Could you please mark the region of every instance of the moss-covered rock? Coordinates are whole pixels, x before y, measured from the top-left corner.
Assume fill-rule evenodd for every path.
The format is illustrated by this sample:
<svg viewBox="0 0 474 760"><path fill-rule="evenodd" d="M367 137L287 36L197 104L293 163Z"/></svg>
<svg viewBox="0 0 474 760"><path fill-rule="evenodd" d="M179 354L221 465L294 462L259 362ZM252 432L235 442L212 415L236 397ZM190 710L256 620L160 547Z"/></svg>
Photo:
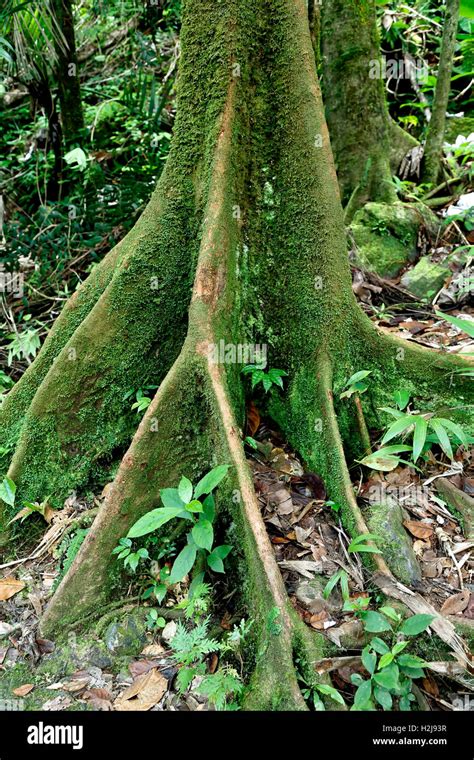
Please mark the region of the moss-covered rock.
<svg viewBox="0 0 474 760"><path fill-rule="evenodd" d="M142 621L133 616L127 616L124 620L111 623L106 632L105 639L108 650L113 653L119 655L138 655L147 641L145 629Z"/></svg>
<svg viewBox="0 0 474 760"><path fill-rule="evenodd" d="M355 244L355 260L357 264L384 277L396 277L408 263L415 261L418 253L418 242L420 230L424 229L427 237L435 237L439 227L439 223L434 213L423 204L409 204L397 203L393 204L369 203L356 213L349 229L351 238Z"/></svg>
<svg viewBox="0 0 474 760"><path fill-rule="evenodd" d="M401 581L409 585L417 586L422 580L421 569L413 551L411 540L403 527L403 518L401 509L397 502L389 497L381 503L372 505L368 523L370 531L379 537L377 544L382 551L384 558L393 574Z"/></svg>
<svg viewBox="0 0 474 760"><path fill-rule="evenodd" d="M442 288L445 281L451 273L450 269L444 265L432 262L429 256L423 256L415 266L404 274L401 280L401 285L406 289L423 300L431 300L438 291Z"/></svg>
<svg viewBox="0 0 474 760"><path fill-rule="evenodd" d="M445 141L451 144L455 142L456 139L460 134L466 137L470 134L474 132L474 117L463 116L465 117L459 117L448 119L446 124Z"/></svg>

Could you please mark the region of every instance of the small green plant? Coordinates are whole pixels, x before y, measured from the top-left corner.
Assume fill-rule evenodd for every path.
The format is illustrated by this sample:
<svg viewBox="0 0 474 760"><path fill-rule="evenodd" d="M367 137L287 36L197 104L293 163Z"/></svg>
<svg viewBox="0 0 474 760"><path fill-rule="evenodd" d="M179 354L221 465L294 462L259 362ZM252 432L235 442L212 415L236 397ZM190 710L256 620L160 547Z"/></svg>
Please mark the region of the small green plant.
<svg viewBox="0 0 474 760"><path fill-rule="evenodd" d="M334 512L336 515L340 514L341 510L341 505L334 502L330 500L329 500L324 503L324 506L329 507L333 513Z"/></svg>
<svg viewBox="0 0 474 760"><path fill-rule="evenodd" d="M463 430L459 425L446 418L436 417L431 413L422 414L414 412L405 412L398 409L383 407L383 411L395 417L395 421L389 425L381 441L382 446L398 436L404 438L412 436L412 460L415 464L422 453L426 443L437 443L451 461L454 457L449 434L458 439L466 448L468 444ZM431 434L431 440L427 438L429 430Z"/></svg>
<svg viewBox="0 0 474 760"><path fill-rule="evenodd" d="M367 391L369 384L363 381L371 374L371 371L362 370L352 375L343 387L343 391L340 395L340 399L351 398L355 393L362 394Z"/></svg>
<svg viewBox="0 0 474 760"><path fill-rule="evenodd" d="M138 414L144 413L153 399L146 393L149 391L156 391L158 387L157 385L148 385L141 389L136 390L132 389L125 394L124 401L129 399L135 395L135 400L131 407L131 410L136 410L137 415Z"/></svg>
<svg viewBox="0 0 474 760"><path fill-rule="evenodd" d="M89 528L78 528L72 536L68 535L60 546L57 555L61 563L61 569L53 584L53 592L55 591L71 566L81 547L89 531ZM61 557L63 557L62 563L61 561Z"/></svg>
<svg viewBox="0 0 474 760"><path fill-rule="evenodd" d="M153 608L149 612L146 619L146 625L148 629L154 631L165 627L166 621L164 617L159 615L159 611Z"/></svg>
<svg viewBox="0 0 474 760"><path fill-rule="evenodd" d="M41 345L38 328L29 328L20 332L15 332L8 335L9 344L7 365L10 367L14 359L26 360L29 365L36 355Z"/></svg>
<svg viewBox="0 0 474 760"><path fill-rule="evenodd" d="M15 503L16 488L17 489L16 485L13 480L7 477L6 476L0 484L0 500L4 501L8 505L13 507Z"/></svg>
<svg viewBox="0 0 474 760"><path fill-rule="evenodd" d="M390 606L383 606L377 611L359 610L359 615L362 619L365 631L369 633L391 633L393 638L390 646L378 636L374 637L362 652L362 662L369 675L367 680L357 673L351 676L352 683L357 686L351 710L375 710L378 703L384 710L392 710L395 700L400 710L405 711L410 710L415 697L413 693L413 681L424 676L423 667L425 663L420 657L408 654L404 651L410 645L410 637L415 637L427 629L434 617L426 614L415 615L403 620L403 616Z"/></svg>
<svg viewBox="0 0 474 760"><path fill-rule="evenodd" d="M348 548L349 553L364 553L381 554L382 552L377 548L366 543L369 541L375 541L379 539L378 535L369 533L365 533L360 535L353 539Z"/></svg>
<svg viewBox="0 0 474 760"><path fill-rule="evenodd" d="M349 599L349 595L348 576L346 570L341 569L333 574L326 585L323 591L323 596L326 600L339 583L342 595L344 600Z"/></svg>
<svg viewBox="0 0 474 760"><path fill-rule="evenodd" d="M141 560L149 559L149 553L147 549L142 547L135 552L132 551L133 542L129 538L125 537L120 539L117 547L111 552L118 555L118 559L122 560L125 568L129 567L132 572L135 572Z"/></svg>
<svg viewBox="0 0 474 760"><path fill-rule="evenodd" d="M213 652L219 652L223 654L233 649L232 645L226 641L222 642L208 637L209 618L205 618L189 630L180 620L177 625L177 629L170 645L173 652L172 658L178 666L177 684L179 693L183 694L191 685L196 676L204 676L195 691L206 696L210 704L214 705L217 710L235 709L235 705L229 703L229 699L238 697L243 689L243 683L237 671L228 664L223 665L213 674L206 674L206 657Z"/></svg>
<svg viewBox="0 0 474 760"><path fill-rule="evenodd" d="M274 385L282 389L283 389L283 377L289 375L286 371L279 369L272 368L265 372L265 364L259 364L257 365L247 365L241 369L241 373L245 375L250 375L251 381L251 387L253 391L261 382L266 394Z"/></svg>
<svg viewBox="0 0 474 760"><path fill-rule="evenodd" d="M474 338L474 322L469 320L457 317L444 313L436 311L436 315L439 317L449 322L464 332L472 338Z"/></svg>
<svg viewBox="0 0 474 760"><path fill-rule="evenodd" d="M183 601L176 605L176 609L183 609L185 613L185 617L197 621L207 614L210 604L210 599L211 585L202 582L203 572L192 582L187 596Z"/></svg>
<svg viewBox="0 0 474 760"><path fill-rule="evenodd" d="M298 680L303 687L301 692L306 702L313 706L315 711L325 711L325 706L324 702L321 698L321 695L327 696L339 704L345 705L344 697L331 685L318 683L309 683L298 670L297 676Z"/></svg>
<svg viewBox="0 0 474 760"><path fill-rule="evenodd" d="M219 573L225 572L223 561L232 549L227 545L213 546L214 540L213 522L215 517L215 501L212 493L226 475L230 465L221 465L212 469L194 487L189 479L183 476L177 488L168 488L160 490L160 495L163 506L147 513L132 526L126 537L121 539L118 546L112 551L134 570L141 559L149 558L148 552L145 548L132 553L132 540L153 533L168 522L176 518L188 521L193 525L186 538L187 543L175 558L171 571L163 576L160 571L160 582L154 582L146 592L148 597L153 593L161 602L166 592L167 586L180 582L192 569L198 557L204 559L209 569Z"/></svg>

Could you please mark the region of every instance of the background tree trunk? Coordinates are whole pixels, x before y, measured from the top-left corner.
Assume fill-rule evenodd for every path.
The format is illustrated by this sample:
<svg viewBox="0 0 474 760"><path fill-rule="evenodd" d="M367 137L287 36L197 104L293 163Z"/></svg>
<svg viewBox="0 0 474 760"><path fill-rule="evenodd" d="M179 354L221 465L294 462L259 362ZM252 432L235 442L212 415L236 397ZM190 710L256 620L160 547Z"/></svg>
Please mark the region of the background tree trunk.
<svg viewBox="0 0 474 760"><path fill-rule="evenodd" d="M65 143L69 146L80 141L84 128L84 121L76 51L72 0L51 0L51 6L64 40L55 39L55 47L58 60L56 66L56 77L58 85L59 98L61 109L61 118Z"/></svg>
<svg viewBox="0 0 474 760"><path fill-rule="evenodd" d="M459 0L446 0L446 11L435 92L430 121L428 125L427 134L424 151L423 168L423 180L427 183L436 184L439 175L444 139L447 109L451 84L451 75L454 58L460 4Z"/></svg>

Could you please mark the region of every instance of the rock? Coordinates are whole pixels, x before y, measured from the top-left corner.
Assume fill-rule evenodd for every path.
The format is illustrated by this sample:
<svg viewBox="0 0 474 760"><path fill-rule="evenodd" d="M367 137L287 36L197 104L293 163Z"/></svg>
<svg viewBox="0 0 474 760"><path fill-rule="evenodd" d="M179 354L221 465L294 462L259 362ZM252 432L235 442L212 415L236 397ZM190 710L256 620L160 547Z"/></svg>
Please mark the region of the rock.
<svg viewBox="0 0 474 760"><path fill-rule="evenodd" d="M445 281L451 274L451 270L446 266L432 262L429 256L424 256L418 262L414 268L408 271L402 276L400 284L404 288L423 300L431 300L443 286Z"/></svg>
<svg viewBox="0 0 474 760"><path fill-rule="evenodd" d="M384 502L371 505L371 513L368 520L369 532L376 534L379 538L376 542L378 548L382 550L384 558L388 566L398 580L408 585L418 587L422 579L421 569L413 550L412 542L403 525L403 514L400 506L393 498L387 497Z"/></svg>
<svg viewBox="0 0 474 760"><path fill-rule="evenodd" d="M296 597L301 604L309 611L313 614L317 614L323 610L332 611L340 610L342 606L342 598L339 589L335 588L327 600L323 597L323 592L328 580L329 579L318 576L316 576L310 580L305 580L299 583L295 592Z"/></svg>
<svg viewBox="0 0 474 760"><path fill-rule="evenodd" d="M469 117L466 116L462 117L455 117L447 119L445 135L445 142L449 144L454 144L459 135L466 137L474 132L474 117Z"/></svg>
<svg viewBox="0 0 474 760"><path fill-rule="evenodd" d="M169 621L165 626L161 634L161 638L168 644L172 641L176 633L177 625L175 621Z"/></svg>
<svg viewBox="0 0 474 760"><path fill-rule="evenodd" d="M356 213L349 229L350 238L355 245L354 258L356 265L387 278L396 277L407 264L415 261L419 252L418 245L422 228L426 238L436 238L440 224L435 214L422 203L412 204L397 203L393 204L368 203Z"/></svg>
<svg viewBox="0 0 474 760"><path fill-rule="evenodd" d="M107 648L110 652L119 655L136 655L140 653L147 640L144 623L138 620L133 616L127 616L123 620L114 622L109 625L105 634L105 640Z"/></svg>

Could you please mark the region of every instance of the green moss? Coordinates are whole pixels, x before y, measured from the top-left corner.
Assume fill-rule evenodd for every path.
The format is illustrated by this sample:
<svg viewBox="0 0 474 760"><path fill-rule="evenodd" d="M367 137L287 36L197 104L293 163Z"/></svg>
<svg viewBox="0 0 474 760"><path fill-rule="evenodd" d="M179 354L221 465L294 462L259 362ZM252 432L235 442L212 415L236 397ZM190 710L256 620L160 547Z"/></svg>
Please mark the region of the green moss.
<svg viewBox="0 0 474 760"><path fill-rule="evenodd" d="M350 236L355 244L355 261L362 267L385 277L396 277L408 263L415 261L418 252L417 245L420 228L423 228L428 235L434 238L439 230L439 224L434 214L422 204L406 204L398 203L390 204L370 203L356 213L350 228Z"/></svg>

